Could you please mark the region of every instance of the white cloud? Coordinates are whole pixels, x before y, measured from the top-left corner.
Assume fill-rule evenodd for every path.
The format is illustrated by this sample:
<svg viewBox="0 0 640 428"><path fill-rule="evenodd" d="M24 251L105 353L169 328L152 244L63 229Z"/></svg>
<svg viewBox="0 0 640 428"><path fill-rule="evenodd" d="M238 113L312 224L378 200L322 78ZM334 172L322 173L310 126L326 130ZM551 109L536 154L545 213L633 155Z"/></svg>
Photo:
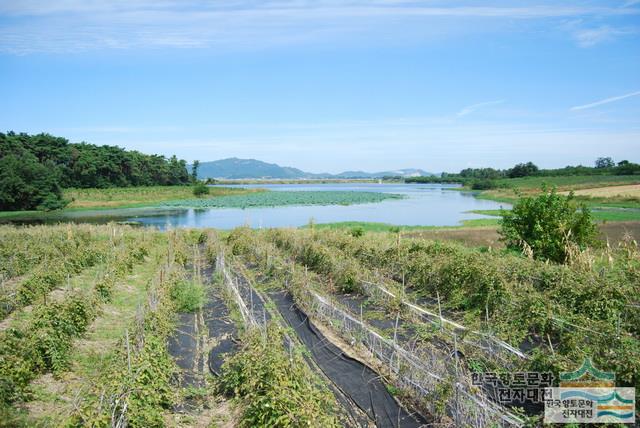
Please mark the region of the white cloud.
<svg viewBox="0 0 640 428"><path fill-rule="evenodd" d="M611 41L620 36L630 34L632 33L632 31L616 28L604 25L596 28L584 29L577 30L573 33L573 37L579 46L585 48L591 47L599 43Z"/></svg>
<svg viewBox="0 0 640 428"><path fill-rule="evenodd" d="M622 95L608 98L604 99L598 101L583 105L575 106L570 108L571 111L575 111L593 108L594 107L610 103L631 97L640 95L640 91L636 91Z"/></svg>
<svg viewBox="0 0 640 428"><path fill-rule="evenodd" d="M639 14L637 10L626 8L600 7L586 7L579 4L564 6L548 2L533 6L505 6L500 3L484 3L481 7L430 0L420 1L356 0L280 1L274 0L256 1L228 0L215 2L164 0L57 0L0 0L0 16L5 18L0 31L0 51L21 54L36 52L74 52L90 50L170 47L177 48L232 47L274 45L306 42L310 40L344 40L343 36L351 34L377 34L387 32L396 37L407 27L418 28L423 37L437 33L457 34L473 30L466 20L492 20L491 28L496 29L496 20L508 25L512 19L532 20L552 18L573 18L585 16L605 16ZM586 34L585 41L595 36ZM424 26L426 19L432 19Z"/></svg>
<svg viewBox="0 0 640 428"><path fill-rule="evenodd" d="M496 105L501 104L505 102L505 100L494 100L496 101L491 101L483 102L471 105L465 107L457 113L457 117L462 117L472 113L481 108Z"/></svg>

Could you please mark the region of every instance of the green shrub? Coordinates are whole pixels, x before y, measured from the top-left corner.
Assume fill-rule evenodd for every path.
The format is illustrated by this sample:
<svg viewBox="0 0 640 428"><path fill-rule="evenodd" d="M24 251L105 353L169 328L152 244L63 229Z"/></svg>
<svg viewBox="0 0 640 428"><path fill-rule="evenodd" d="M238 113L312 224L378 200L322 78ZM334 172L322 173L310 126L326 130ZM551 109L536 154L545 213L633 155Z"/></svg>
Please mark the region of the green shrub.
<svg viewBox="0 0 640 428"><path fill-rule="evenodd" d="M225 362L218 386L222 393L240 398L244 403L240 426L245 427L304 427L311 426L334 427L340 426L334 415L336 411L332 397L326 388L309 369L301 355L295 352L290 359L283 346L283 333L275 324L267 327L266 338L258 331L250 331L244 335L242 349Z"/></svg>
<svg viewBox="0 0 640 428"><path fill-rule="evenodd" d="M471 184L471 188L474 190L485 190L494 189L498 187L496 180L488 179L480 179L476 180L473 180Z"/></svg>
<svg viewBox="0 0 640 428"><path fill-rule="evenodd" d="M73 295L67 297L63 303L55 303L44 305L39 305L34 309L31 321L21 330L10 328L0 334L0 402L7 404L26 396L26 389L31 380L41 372L48 371L58 372L67 368L69 363L69 356L73 339L81 335L96 315L95 307L96 303L92 298L85 296Z"/></svg>
<svg viewBox="0 0 640 428"><path fill-rule="evenodd" d="M562 263L566 261L571 244L583 249L594 242L597 231L590 212L584 204L579 206L575 203L573 194L566 196L557 194L555 189L549 190L543 188L542 194L532 197L524 197L518 200L511 211L503 211L502 216L500 233L507 247L511 249L517 249L530 248L535 258Z"/></svg>
<svg viewBox="0 0 640 428"><path fill-rule="evenodd" d="M194 196L199 197L210 194L209 193L209 187L204 184L200 182L196 184L193 188L193 192Z"/></svg>
<svg viewBox="0 0 640 428"><path fill-rule="evenodd" d="M52 211L62 209L66 206L72 201L60 197L60 196L53 193L47 195L37 207L38 210L47 211Z"/></svg>
<svg viewBox="0 0 640 428"><path fill-rule="evenodd" d="M204 286L200 283L192 281L178 280L171 286L170 295L176 306L176 310L180 312L194 312L203 306L205 298L205 291Z"/></svg>
<svg viewBox="0 0 640 428"><path fill-rule="evenodd" d="M358 227L353 227L350 231L351 236L356 237L362 237L364 234L364 228L361 226L356 226Z"/></svg>

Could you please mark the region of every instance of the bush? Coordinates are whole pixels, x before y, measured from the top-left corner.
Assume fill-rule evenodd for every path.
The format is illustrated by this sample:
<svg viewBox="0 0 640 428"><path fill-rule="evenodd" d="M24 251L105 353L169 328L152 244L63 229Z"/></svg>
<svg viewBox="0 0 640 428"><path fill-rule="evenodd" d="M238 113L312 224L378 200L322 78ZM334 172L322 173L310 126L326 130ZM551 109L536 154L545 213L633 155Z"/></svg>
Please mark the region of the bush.
<svg viewBox="0 0 640 428"><path fill-rule="evenodd" d="M176 306L176 310L180 312L193 312L202 307L205 297L205 293L204 286L199 283L191 281L176 281L172 287L170 293L171 298L174 302Z"/></svg>
<svg viewBox="0 0 640 428"><path fill-rule="evenodd" d="M51 211L58 210L62 209L72 201L65 199L61 198L60 195L53 193L49 193L44 199L37 207L38 210L45 211Z"/></svg>
<svg viewBox="0 0 640 428"><path fill-rule="evenodd" d="M502 212L501 228L499 232L508 248L520 250L527 247L531 249L535 258L562 263L566 261L570 245L575 245L582 249L594 242L597 231L590 212L584 204L577 206L572 192L569 196L558 195L554 189L549 191L544 187L541 195L534 197L525 197L518 200L511 211Z"/></svg>
<svg viewBox="0 0 640 428"><path fill-rule="evenodd" d="M471 185L472 190L485 190L494 189L498 187L496 181L491 179L481 179L477 180L474 180Z"/></svg>
<svg viewBox="0 0 640 428"><path fill-rule="evenodd" d="M353 237L362 237L364 234L364 228L361 226L358 226L351 228L350 233Z"/></svg>
<svg viewBox="0 0 640 428"><path fill-rule="evenodd" d="M197 183L193 188L193 193L196 197L200 197L209 194L209 187L202 183Z"/></svg>
<svg viewBox="0 0 640 428"><path fill-rule="evenodd" d="M335 427L339 426L334 414L335 410L331 395L326 388L308 368L303 357L297 352L290 355L283 349L283 331L275 325L269 325L265 337L257 331L250 331L245 334L241 351L227 358L223 368L223 374L217 386L222 393L243 399L244 404L240 423L242 427L266 426L271 427L297 427L312 426Z"/></svg>

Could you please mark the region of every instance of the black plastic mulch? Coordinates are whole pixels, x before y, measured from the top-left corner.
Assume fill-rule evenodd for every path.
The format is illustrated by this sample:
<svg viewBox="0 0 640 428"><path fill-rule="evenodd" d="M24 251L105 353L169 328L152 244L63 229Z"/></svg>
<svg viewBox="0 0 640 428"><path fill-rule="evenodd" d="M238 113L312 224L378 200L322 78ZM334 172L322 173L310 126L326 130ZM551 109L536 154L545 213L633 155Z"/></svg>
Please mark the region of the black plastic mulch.
<svg viewBox="0 0 640 428"><path fill-rule="evenodd" d="M428 422L418 414L409 414L391 395L376 372L360 362L349 357L327 339L295 304L290 294L284 291L273 291L268 294L283 317L295 331L301 342L307 347L316 363L328 378L364 412L374 421L377 427L384 428L410 428L423 426Z"/></svg>
<svg viewBox="0 0 640 428"><path fill-rule="evenodd" d="M217 344L209 351L208 360L209 371L213 374L219 376L221 372L221 368L225 358L229 354L233 354L238 350L237 337L237 329L235 324L230 317L230 312L218 289L210 286L208 290L206 303L203 308L203 316L210 338L217 338ZM202 272L204 278L210 279L213 275L214 269L208 265Z"/></svg>
<svg viewBox="0 0 640 428"><path fill-rule="evenodd" d="M169 354L173 357L181 371L182 375L180 381L180 386L202 386L203 381L201 375L203 371L201 365L201 359L197 354L199 337L196 330L197 314L193 313L179 313L178 318L177 327L173 334L168 338L168 348Z"/></svg>

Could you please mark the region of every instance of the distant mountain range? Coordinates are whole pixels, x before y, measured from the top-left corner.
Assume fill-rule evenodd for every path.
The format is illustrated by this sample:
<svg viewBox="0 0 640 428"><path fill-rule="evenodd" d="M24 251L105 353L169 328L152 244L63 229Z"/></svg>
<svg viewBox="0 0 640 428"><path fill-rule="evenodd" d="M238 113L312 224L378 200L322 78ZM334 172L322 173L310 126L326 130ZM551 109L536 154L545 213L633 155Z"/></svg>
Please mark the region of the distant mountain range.
<svg viewBox="0 0 640 428"><path fill-rule="evenodd" d="M252 159L227 158L225 159L207 162L201 162L198 171L198 178L203 179L209 178L224 179L312 179L335 178L339 179L360 178L381 178L387 176L400 176L404 177L425 176L429 176L433 174L420 169L404 169L371 173L362 171L346 171L338 174L320 173L309 173L293 167L285 167Z"/></svg>

